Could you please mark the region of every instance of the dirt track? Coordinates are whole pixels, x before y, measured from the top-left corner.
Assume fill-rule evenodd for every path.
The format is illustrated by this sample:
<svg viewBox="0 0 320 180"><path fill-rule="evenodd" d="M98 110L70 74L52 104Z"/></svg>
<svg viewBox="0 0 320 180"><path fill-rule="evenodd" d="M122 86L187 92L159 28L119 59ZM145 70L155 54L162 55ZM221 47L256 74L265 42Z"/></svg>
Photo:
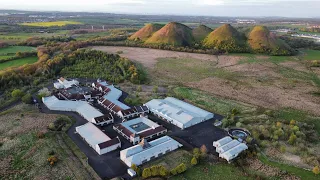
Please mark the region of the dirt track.
<svg viewBox="0 0 320 180"><path fill-rule="evenodd" d="M126 47L94 47L94 49L105 51L111 53L115 53L118 51L123 51L122 56L138 62L147 67L151 73L157 76L153 70L160 58L166 58L170 57L181 58L189 58L213 61L214 67L218 69L222 69L229 72L240 74L242 77L237 77L236 82L216 77L208 77L196 82L188 81L183 82L183 85L203 90L213 94L264 107L276 109L282 107L289 107L306 111L320 116L320 97L312 95L312 93L320 91L320 88L310 81L291 79L290 77L289 79L279 72L278 67L290 68L296 71L307 73L310 72L303 64L298 62L299 61L281 63L277 65L267 61L268 57L261 56L262 60L266 59L266 61L262 63L238 63L244 57L234 56L219 56L168 51L154 49L150 49ZM163 78L163 82L168 80L170 77L170 71L165 70L166 74L160 76Z"/></svg>

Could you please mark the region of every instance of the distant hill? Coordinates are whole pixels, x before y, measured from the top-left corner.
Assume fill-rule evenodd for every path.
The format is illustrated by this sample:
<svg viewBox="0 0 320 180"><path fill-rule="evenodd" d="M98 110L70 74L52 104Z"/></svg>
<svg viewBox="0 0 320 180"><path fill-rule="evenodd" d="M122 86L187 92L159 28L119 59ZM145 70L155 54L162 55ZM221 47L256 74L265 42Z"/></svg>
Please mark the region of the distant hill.
<svg viewBox="0 0 320 180"><path fill-rule="evenodd" d="M198 42L200 42L204 40L213 30L210 28L204 25L202 25L198 26L199 27L193 29L192 32L194 39Z"/></svg>
<svg viewBox="0 0 320 180"><path fill-rule="evenodd" d="M254 52L259 53L265 53L273 55L291 55L293 51L292 51L291 47L281 40L279 39L264 26L255 26L249 34L248 38L248 42L250 47Z"/></svg>
<svg viewBox="0 0 320 180"><path fill-rule="evenodd" d="M207 48L213 48L226 51L229 52L246 52L248 48L247 47L246 38L243 34L239 33L236 29L229 24L225 24L216 29L208 35L205 39L203 43L203 46Z"/></svg>
<svg viewBox="0 0 320 180"><path fill-rule="evenodd" d="M176 46L190 46L194 43L194 39L192 33L192 29L187 26L184 25L176 22L171 22L166 25L158 31L153 34L145 43L148 44L164 44Z"/></svg>
<svg viewBox="0 0 320 180"><path fill-rule="evenodd" d="M131 36L130 35L129 40L134 40L138 39L144 41L151 37L154 33L163 27L163 25L159 24L148 24L146 25L138 31Z"/></svg>

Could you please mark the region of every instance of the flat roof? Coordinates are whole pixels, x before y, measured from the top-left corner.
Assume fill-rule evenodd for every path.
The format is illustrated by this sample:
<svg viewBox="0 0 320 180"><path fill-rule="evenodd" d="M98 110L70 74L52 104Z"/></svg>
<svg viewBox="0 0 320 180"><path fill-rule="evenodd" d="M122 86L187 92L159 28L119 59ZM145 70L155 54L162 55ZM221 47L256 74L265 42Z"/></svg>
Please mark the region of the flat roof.
<svg viewBox="0 0 320 180"><path fill-rule="evenodd" d="M135 134L138 134L149 129L154 129L160 126L156 123L144 117L140 117L138 118L137 118L121 123L121 125L130 131ZM141 125L145 124L148 127L146 128L145 128L141 130L138 129L140 128L133 128L134 125L138 125L138 127L140 122L144 124L140 124Z"/></svg>
<svg viewBox="0 0 320 180"><path fill-rule="evenodd" d="M76 127L76 129L80 136L82 136L90 145L94 145L106 142L107 141L111 140L111 138L110 138L98 128L90 122L83 125Z"/></svg>

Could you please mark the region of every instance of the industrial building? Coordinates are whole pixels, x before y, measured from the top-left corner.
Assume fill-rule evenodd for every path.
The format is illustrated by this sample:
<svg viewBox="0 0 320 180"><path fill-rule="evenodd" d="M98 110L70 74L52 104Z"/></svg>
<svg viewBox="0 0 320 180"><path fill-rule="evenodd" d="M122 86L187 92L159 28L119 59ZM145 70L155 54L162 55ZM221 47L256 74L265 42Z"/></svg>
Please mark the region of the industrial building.
<svg viewBox="0 0 320 180"><path fill-rule="evenodd" d="M216 152L220 153L219 154L219 157L225 159L229 162L233 159L237 157L240 153L248 149L248 147L246 144L242 143L241 143L237 140L232 140L231 137L227 136L217 141L213 142L213 146L216 147Z"/></svg>
<svg viewBox="0 0 320 180"><path fill-rule="evenodd" d="M149 109L152 113L168 122L173 124L177 126L182 129L184 129L213 118L214 114L197 107L185 102L172 97L168 97L164 99L154 99L150 101L145 104Z"/></svg>
<svg viewBox="0 0 320 180"><path fill-rule="evenodd" d="M142 116L141 117L131 120L123 122L119 124L113 126L113 129L119 133L121 135L132 143L135 144L139 143L142 139L146 139L145 140L149 139L165 134L168 130L162 126L157 124L150 120Z"/></svg>
<svg viewBox="0 0 320 180"><path fill-rule="evenodd" d="M117 149L120 148L121 148L121 143L118 137L112 139L110 138L98 128L90 122L83 125L76 127L76 131L88 144L91 147L100 155L104 154Z"/></svg>
<svg viewBox="0 0 320 180"><path fill-rule="evenodd" d="M138 166L149 161L168 153L182 147L182 144L181 144L170 137L169 136L165 136L160 138L159 138L150 142L144 139L138 144L129 148L120 151L120 159L129 167L131 167L133 163L134 164Z"/></svg>

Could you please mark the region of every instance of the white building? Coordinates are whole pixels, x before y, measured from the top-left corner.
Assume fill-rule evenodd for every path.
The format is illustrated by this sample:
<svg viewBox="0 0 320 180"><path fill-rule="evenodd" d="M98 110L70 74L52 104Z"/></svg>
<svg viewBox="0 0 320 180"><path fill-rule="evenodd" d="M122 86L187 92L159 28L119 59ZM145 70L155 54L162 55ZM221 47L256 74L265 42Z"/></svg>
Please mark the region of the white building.
<svg viewBox="0 0 320 180"><path fill-rule="evenodd" d="M160 125L142 116L138 118L123 122L119 124L113 126L113 129L116 131L125 138L132 143L135 144L139 143L142 139L149 139L162 135L167 132L167 129Z"/></svg>
<svg viewBox="0 0 320 180"><path fill-rule="evenodd" d="M142 140L139 144L126 149L120 151L120 158L129 168L133 164L137 165L138 166L151 160L161 156L165 154L175 150L182 146L181 144L168 136L164 136L164 137L159 138L150 142L147 142L147 140Z"/></svg>
<svg viewBox="0 0 320 180"><path fill-rule="evenodd" d="M113 139L110 138L98 128L90 122L83 125L76 127L76 131L88 144L91 147L100 155L104 154L117 149L120 148L121 148L121 143L118 137L117 137Z"/></svg>
<svg viewBox="0 0 320 180"><path fill-rule="evenodd" d="M131 108L126 110L119 111L117 114L120 118L125 119L136 117L143 114L148 113L149 113L149 110L147 106L135 106Z"/></svg>
<svg viewBox="0 0 320 180"><path fill-rule="evenodd" d="M73 79L74 80L70 80L70 81L65 79L65 78L62 77L58 79L58 82L54 83L54 87L57 89L66 89L72 87L74 85L79 85L79 82L78 81Z"/></svg>
<svg viewBox="0 0 320 180"><path fill-rule="evenodd" d="M185 102L171 97L168 97L164 99L154 99L150 101L145 104L149 109L152 113L165 120L177 126L182 129L184 129L205 121L213 118L214 114L204 110Z"/></svg>
<svg viewBox="0 0 320 180"><path fill-rule="evenodd" d="M236 146L240 144L241 143L237 140L232 140L232 141L226 144L224 144L224 145L217 148L216 147L216 152L221 154L222 153L223 153Z"/></svg>
<svg viewBox="0 0 320 180"><path fill-rule="evenodd" d="M217 148L222 146L232 141L232 138L229 136L227 136L217 141L215 141L213 142L213 146Z"/></svg>
<svg viewBox="0 0 320 180"><path fill-rule="evenodd" d="M248 149L247 145L243 144L245 143L240 143L240 144L236 146L221 154L219 154L219 157L226 159L228 162L235 158L242 152Z"/></svg>
<svg viewBox="0 0 320 180"><path fill-rule="evenodd" d="M49 97L43 97L42 100L45 105L51 110L62 111L71 111L79 113L82 116L87 120L90 122L95 123L100 124L98 123L97 123L96 118L106 116L103 114L95 108L91 106L88 102L82 101L74 101L60 100L56 97L55 96L51 96ZM113 119L112 117L112 121L113 123Z"/></svg>

